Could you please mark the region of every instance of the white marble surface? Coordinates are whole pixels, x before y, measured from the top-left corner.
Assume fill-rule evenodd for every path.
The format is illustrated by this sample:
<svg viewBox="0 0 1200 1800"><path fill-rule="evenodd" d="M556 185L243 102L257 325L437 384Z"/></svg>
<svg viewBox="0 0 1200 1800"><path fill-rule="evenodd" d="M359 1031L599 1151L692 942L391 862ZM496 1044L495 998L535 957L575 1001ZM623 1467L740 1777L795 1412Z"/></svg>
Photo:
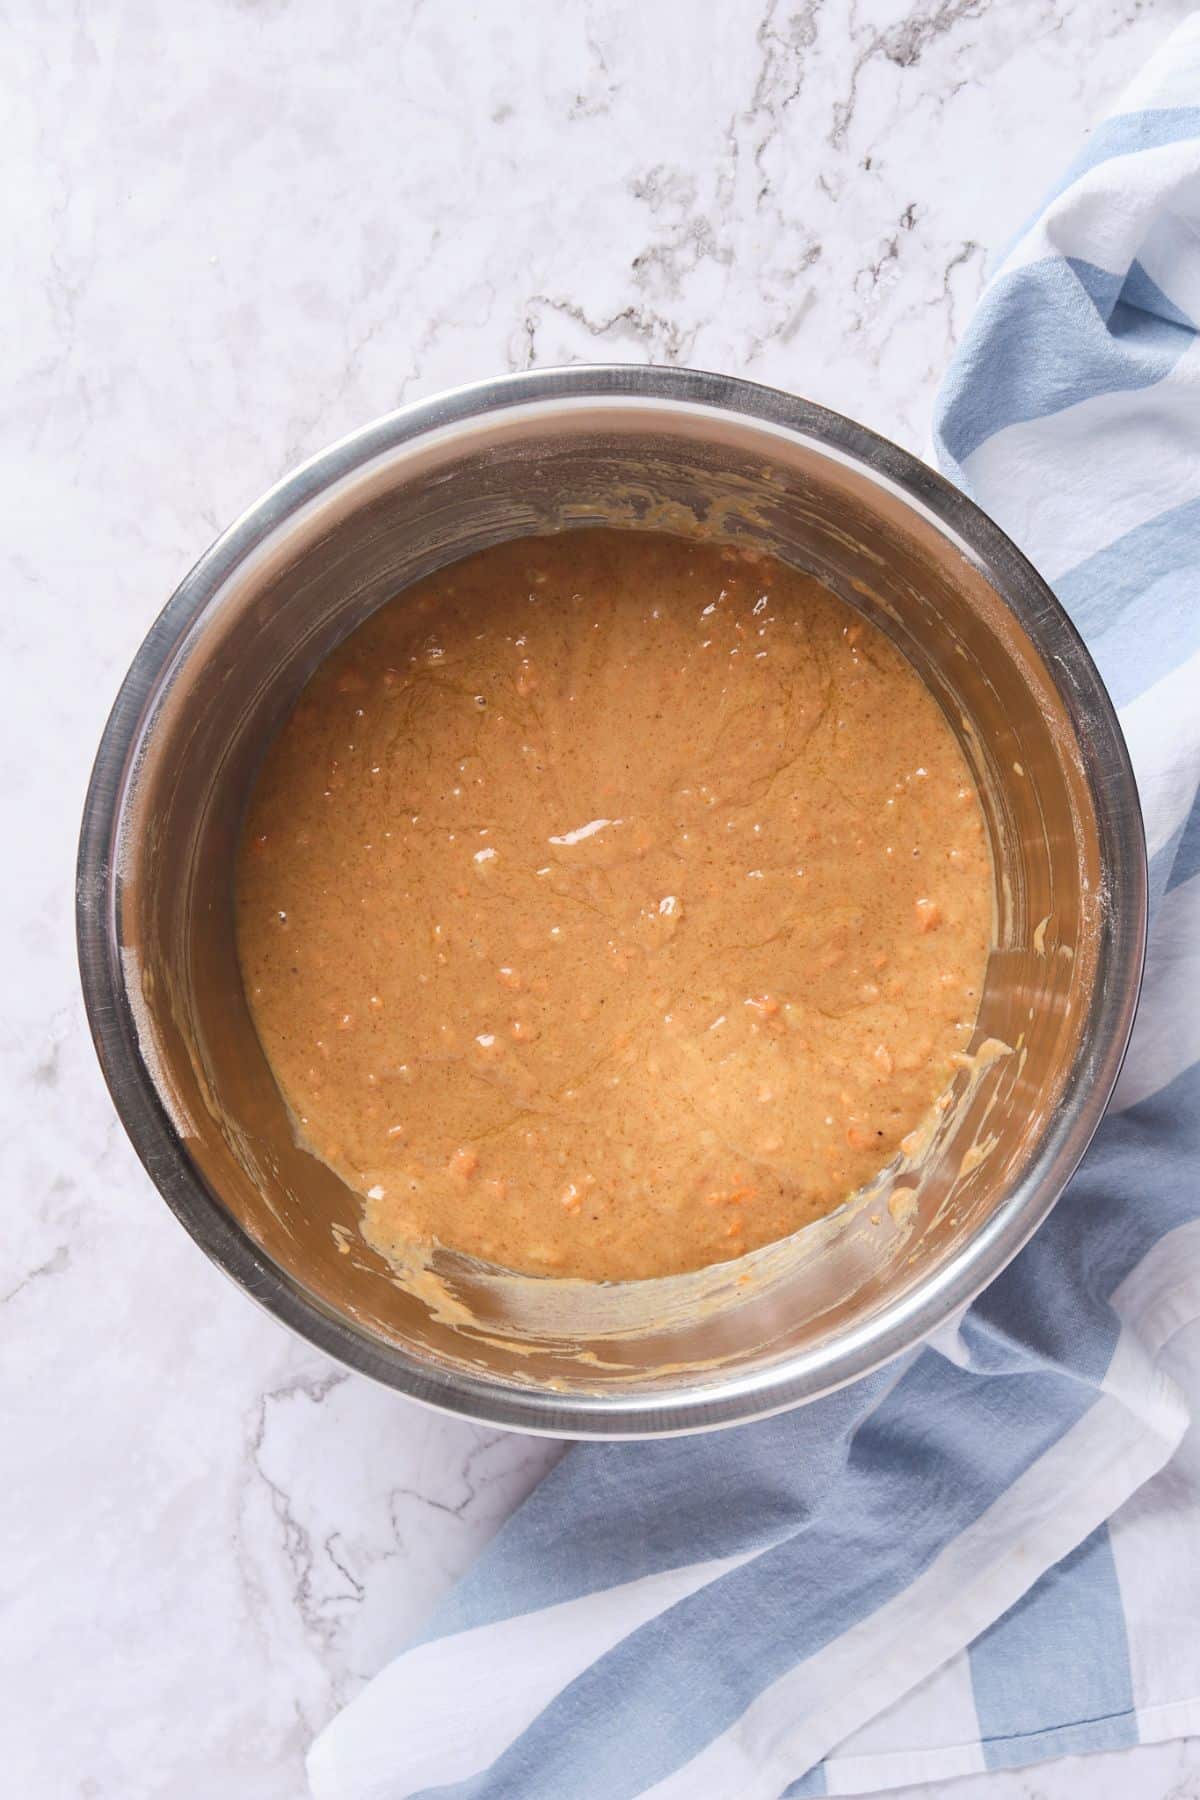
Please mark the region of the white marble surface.
<svg viewBox="0 0 1200 1800"><path fill-rule="evenodd" d="M8 9L4 23L5 407L0 796L13 857L3 885L3 1414L5 1791L24 1800L290 1799L303 1794L302 1753L312 1734L406 1636L557 1452L437 1417L331 1367L225 1284L174 1224L127 1147L99 1082L77 996L72 947L72 860L88 761L119 678L152 616L210 536L293 462L398 401L502 369L588 357L689 361L799 388L919 448L935 384L981 286L985 265L1138 62L1187 8L1180 0L664 0L494 1L204 0L204 4L48 4ZM956 1800L1180 1800L1200 1795L1200 1752L1185 1744L950 1784Z"/></svg>

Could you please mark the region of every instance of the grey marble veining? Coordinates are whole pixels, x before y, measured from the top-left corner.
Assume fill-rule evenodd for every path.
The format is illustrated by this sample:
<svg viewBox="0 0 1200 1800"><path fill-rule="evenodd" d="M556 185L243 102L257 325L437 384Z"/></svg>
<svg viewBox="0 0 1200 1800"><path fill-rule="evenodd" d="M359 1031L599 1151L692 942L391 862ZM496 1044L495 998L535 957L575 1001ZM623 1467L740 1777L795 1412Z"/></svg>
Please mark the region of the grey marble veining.
<svg viewBox="0 0 1200 1800"><path fill-rule="evenodd" d="M286 468L344 431L406 399L501 370L587 358L691 362L793 387L920 448L935 386L985 279L985 268L1138 62L1186 9L1184 0L689 0L469 5L463 0L209 0L204 7L50 5L10 8L2 25L7 109L4 463L1 798L13 857L4 883L3 1136L7 1212L0 1294L5 1435L3 1671L10 1792L101 1800L295 1800L309 1737L412 1631L558 1451L435 1416L335 1369L261 1315L204 1262L156 1197L112 1117L77 998L72 949L73 844L89 760L117 683L152 616L211 536ZM1189 1745L950 1784L956 1800L1187 1800L1200 1794L1200 1759Z"/></svg>

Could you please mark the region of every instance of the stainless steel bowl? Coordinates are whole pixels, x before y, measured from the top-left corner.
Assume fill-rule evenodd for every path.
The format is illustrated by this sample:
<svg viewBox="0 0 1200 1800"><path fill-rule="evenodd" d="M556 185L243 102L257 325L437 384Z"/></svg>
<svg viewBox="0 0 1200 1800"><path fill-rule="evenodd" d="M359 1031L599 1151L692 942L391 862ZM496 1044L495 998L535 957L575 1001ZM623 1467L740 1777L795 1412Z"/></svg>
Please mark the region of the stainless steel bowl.
<svg viewBox="0 0 1200 1800"><path fill-rule="evenodd" d="M1086 651L1045 584L991 520L924 465L852 422L786 394L705 373L637 367L588 367L518 375L444 395L385 417L325 451L269 492L203 556L148 634L118 696L100 747L85 808L78 871L78 935L84 991L98 1054L123 1123L162 1195L207 1254L271 1312L338 1359L424 1401L497 1424L569 1436L639 1436L711 1427L790 1407L851 1380L917 1342L997 1275L1047 1213L1091 1139L1120 1067L1136 1004L1145 932L1145 859L1136 789L1113 710ZM246 1010L233 946L231 874L239 822L263 748L323 655L406 583L500 539L597 524L709 533L764 548L817 574L891 634L939 697L981 784L999 882L997 929L978 1032L1013 1046L962 1096L924 1167L781 1245L701 1275L614 1286L522 1279L442 1255L439 1285L409 1292L358 1237L356 1197L296 1143Z"/></svg>

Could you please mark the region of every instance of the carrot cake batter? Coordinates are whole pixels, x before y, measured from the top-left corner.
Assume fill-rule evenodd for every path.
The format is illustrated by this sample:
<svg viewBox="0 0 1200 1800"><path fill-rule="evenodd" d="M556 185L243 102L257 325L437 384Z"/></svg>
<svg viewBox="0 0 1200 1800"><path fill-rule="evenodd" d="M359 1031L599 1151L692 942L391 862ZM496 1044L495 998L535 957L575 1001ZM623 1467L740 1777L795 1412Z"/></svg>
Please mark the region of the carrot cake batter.
<svg viewBox="0 0 1200 1800"><path fill-rule="evenodd" d="M385 605L318 670L268 754L249 809L237 871L238 948L256 1027L304 1142L364 1195L364 1236L383 1251L431 1239L516 1271L609 1280L662 1276L733 1258L830 1212L890 1160L945 1086L974 1026L991 930L993 876L978 798L957 744L932 695L884 636L813 579L757 554L663 536L598 529L506 544L449 567Z"/></svg>

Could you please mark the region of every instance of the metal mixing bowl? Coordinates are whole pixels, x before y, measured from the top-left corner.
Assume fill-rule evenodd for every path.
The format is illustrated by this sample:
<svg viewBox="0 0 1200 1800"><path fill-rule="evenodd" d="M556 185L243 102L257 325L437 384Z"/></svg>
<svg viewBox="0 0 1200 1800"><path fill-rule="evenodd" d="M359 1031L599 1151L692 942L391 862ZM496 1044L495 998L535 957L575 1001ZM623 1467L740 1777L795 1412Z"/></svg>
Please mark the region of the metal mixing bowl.
<svg viewBox="0 0 1200 1800"><path fill-rule="evenodd" d="M705 373L636 367L582 368L508 377L418 403L368 426L316 457L260 500L200 559L149 633L122 687L102 739L86 803L78 869L78 930L83 986L98 1055L122 1121L162 1195L207 1254L271 1312L339 1360L432 1404L497 1424L566 1435L635 1436L702 1428L763 1415L830 1391L916 1343L996 1276L1047 1213L1089 1142L1119 1070L1135 1010L1145 934L1145 858L1135 785L1110 701L1080 640L1046 586L1001 531L968 500L911 456L846 419L779 392ZM600 524L712 534L770 551L817 574L893 636L939 698L979 779L998 877L997 929L977 1033L1013 1046L956 1102L925 1164L781 1245L700 1275L614 1286L519 1278L440 1254L441 1289L409 1292L357 1235L357 1198L297 1143L246 1011L232 934L232 872L240 819L264 748L320 659L384 600L442 565L503 539Z"/></svg>

